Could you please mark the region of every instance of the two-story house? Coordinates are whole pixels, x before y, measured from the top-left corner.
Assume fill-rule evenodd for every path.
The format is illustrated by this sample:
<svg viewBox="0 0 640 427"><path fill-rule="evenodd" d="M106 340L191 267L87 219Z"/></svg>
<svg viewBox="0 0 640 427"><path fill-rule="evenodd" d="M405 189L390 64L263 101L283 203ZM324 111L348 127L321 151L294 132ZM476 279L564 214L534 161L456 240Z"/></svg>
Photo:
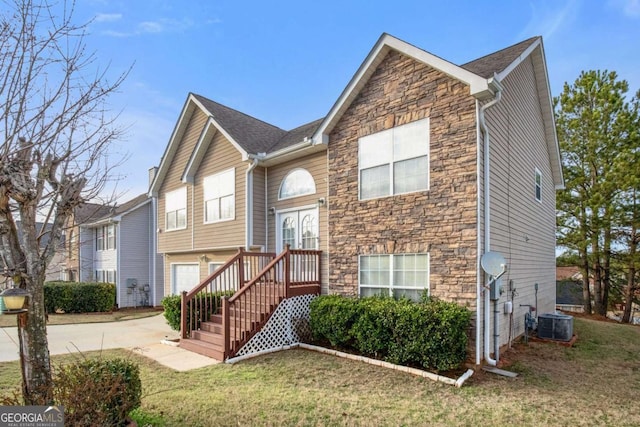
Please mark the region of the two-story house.
<svg viewBox="0 0 640 427"><path fill-rule="evenodd" d="M120 205L110 206L87 203L76 210L75 225L69 231L69 239L73 239L73 245L69 245L69 253L74 257L67 261L67 265L73 268L75 280L88 282L92 281L112 283L116 284L116 299L115 304L119 307L158 306L164 295L164 286L162 270L162 257L158 256L156 249L155 214L152 201L146 194L142 194ZM88 212L92 214L80 215Z"/></svg>
<svg viewBox="0 0 640 427"><path fill-rule="evenodd" d="M322 292L358 296L384 294L417 298L421 292L463 304L476 313L472 340L477 364L483 359L493 364L499 347L524 331L525 304L538 304L538 312L552 312L555 306L555 190L564 186L542 39L535 37L462 65L454 64L389 35L382 35L326 116L289 132L195 94L189 95L168 144L149 194L158 202L158 249L165 259L165 292L169 295L192 289L240 248L278 253L286 247L322 250ZM483 253L498 252L506 259L507 271L502 279L503 291L491 302L485 289L488 279L480 264ZM510 315L502 308L508 301L514 312Z"/></svg>

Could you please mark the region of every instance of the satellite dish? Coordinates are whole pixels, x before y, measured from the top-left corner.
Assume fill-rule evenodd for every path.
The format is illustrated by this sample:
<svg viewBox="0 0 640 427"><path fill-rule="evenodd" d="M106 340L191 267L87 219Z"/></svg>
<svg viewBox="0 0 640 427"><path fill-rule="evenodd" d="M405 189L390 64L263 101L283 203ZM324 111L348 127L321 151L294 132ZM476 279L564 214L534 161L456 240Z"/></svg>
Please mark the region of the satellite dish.
<svg viewBox="0 0 640 427"><path fill-rule="evenodd" d="M506 269L506 262L504 257L500 253L491 251L484 254L481 258L481 266L484 271L488 274L495 277L501 275Z"/></svg>

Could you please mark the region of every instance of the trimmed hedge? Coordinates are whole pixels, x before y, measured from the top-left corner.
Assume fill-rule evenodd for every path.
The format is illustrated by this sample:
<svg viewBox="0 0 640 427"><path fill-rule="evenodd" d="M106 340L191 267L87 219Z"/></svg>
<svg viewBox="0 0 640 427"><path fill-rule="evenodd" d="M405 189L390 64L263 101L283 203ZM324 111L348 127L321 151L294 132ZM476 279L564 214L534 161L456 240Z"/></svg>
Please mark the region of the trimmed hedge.
<svg viewBox="0 0 640 427"><path fill-rule="evenodd" d="M181 304L181 295L171 295L163 298L161 302L164 309L164 315L167 322L172 329L178 331L180 330ZM207 306L206 318L216 313L218 308L221 307L221 300L222 296L232 296L234 292L225 292L203 293L199 294L194 298L197 302L198 298L203 302L197 306L203 307ZM206 306L204 303L205 296L208 297L212 296L214 299L214 304L212 305L207 301ZM187 315L187 322L190 321L191 312L188 307L189 312Z"/></svg>
<svg viewBox="0 0 640 427"><path fill-rule="evenodd" d="M127 418L130 411L140 406L142 390L139 367L131 361L119 358L112 359L87 359L64 366L56 370L54 380L54 400L56 404L63 405L65 410L65 421L68 425L79 426L93 426L97 425L112 426L124 426L128 424Z"/></svg>
<svg viewBox="0 0 640 427"><path fill-rule="evenodd" d="M112 310L115 306L116 296L116 286L110 283L80 282L46 282L44 288L45 309L49 313L54 313L59 310L69 313L107 312Z"/></svg>
<svg viewBox="0 0 640 427"><path fill-rule="evenodd" d="M433 299L426 299L418 303L405 299L397 300L387 297L348 298L334 295L316 297L310 304L310 325L315 340L327 340L334 346L356 351L364 355L402 365L415 366L441 371L457 368L465 361L468 339L467 332L471 318L471 312L457 304Z"/></svg>

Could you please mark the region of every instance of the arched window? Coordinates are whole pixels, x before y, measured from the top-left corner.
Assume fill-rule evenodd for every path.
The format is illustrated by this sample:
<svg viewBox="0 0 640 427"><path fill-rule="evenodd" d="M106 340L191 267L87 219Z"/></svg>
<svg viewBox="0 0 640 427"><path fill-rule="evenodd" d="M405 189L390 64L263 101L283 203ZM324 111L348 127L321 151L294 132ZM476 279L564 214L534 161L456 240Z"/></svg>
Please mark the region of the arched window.
<svg viewBox="0 0 640 427"><path fill-rule="evenodd" d="M311 174L306 169L295 169L286 175L281 184L279 192L279 200L295 197L308 194L314 194L316 191L315 183Z"/></svg>

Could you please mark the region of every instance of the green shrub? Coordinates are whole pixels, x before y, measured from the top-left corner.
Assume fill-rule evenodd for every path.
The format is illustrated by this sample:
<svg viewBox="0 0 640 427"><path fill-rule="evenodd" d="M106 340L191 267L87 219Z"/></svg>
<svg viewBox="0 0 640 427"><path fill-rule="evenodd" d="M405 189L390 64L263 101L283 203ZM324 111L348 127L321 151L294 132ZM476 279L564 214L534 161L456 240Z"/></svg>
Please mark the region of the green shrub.
<svg viewBox="0 0 640 427"><path fill-rule="evenodd" d="M54 379L54 400L56 404L64 406L66 424L76 426L93 426L97 425L112 426L122 426L127 424L127 417L130 411L140 406L141 398L141 385L139 367L132 362L118 358L113 359L87 359L61 367L56 371Z"/></svg>
<svg viewBox="0 0 640 427"><path fill-rule="evenodd" d="M351 345L353 341L352 330L353 324L357 317L358 304L358 300L353 298L347 298L337 295L322 295L312 300L310 304L310 324L312 335L315 340L328 340L332 346L339 347L343 347Z"/></svg>
<svg viewBox="0 0 640 427"><path fill-rule="evenodd" d="M357 351L362 354L398 364L421 367L442 371L456 368L465 360L468 340L467 332L472 314L465 308L453 303L424 298L418 304L406 299L397 300L387 297L373 297L357 299L335 296L319 297L311 303L310 324L316 340L327 340L334 346Z"/></svg>
<svg viewBox="0 0 640 427"><path fill-rule="evenodd" d="M234 292L226 292L201 293L194 297L196 313L200 313L203 310L207 310L203 318L208 318L211 314L216 314L221 305L221 298L224 296L232 296ZM164 315L167 322L172 329L178 331L180 330L181 304L181 295L171 295L163 298L161 302L164 309ZM189 325L191 318L191 310L188 306L187 321Z"/></svg>
<svg viewBox="0 0 640 427"><path fill-rule="evenodd" d="M44 287L45 303L45 308L48 313L54 313L59 310L68 313L106 312L111 310L115 307L116 295L116 288L114 284L107 283L83 282L47 282Z"/></svg>

